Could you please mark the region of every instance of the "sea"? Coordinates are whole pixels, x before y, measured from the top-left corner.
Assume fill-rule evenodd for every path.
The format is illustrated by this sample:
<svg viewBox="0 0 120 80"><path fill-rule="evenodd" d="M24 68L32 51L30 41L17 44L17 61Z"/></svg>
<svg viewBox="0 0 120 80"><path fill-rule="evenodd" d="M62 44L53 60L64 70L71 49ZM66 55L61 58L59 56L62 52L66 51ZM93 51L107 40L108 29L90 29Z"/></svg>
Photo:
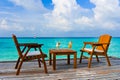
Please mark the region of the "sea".
<svg viewBox="0 0 120 80"><path fill-rule="evenodd" d="M42 47L42 51L46 54L48 55L48 58L45 59L47 60L49 59L49 50L51 49L55 49L56 47L56 43L59 42L60 42L60 44L59 48L68 48L68 44L71 40L72 42L72 48L70 48L76 51L77 51L77 57L80 58L81 52L80 54L80 50L83 46L83 42L96 42L98 41L98 37L18 37L18 42L21 43L34 43L45 44ZM17 50L14 43L12 38L10 37L6 37L8 38L4 37L4 39L2 36L0 39L0 61L16 61L18 59L18 55ZM120 37L113 37L110 44L108 51L108 56L110 56L120 58ZM59 58L62 59L67 57L65 56L57 56L58 60ZM90 47L90 45L86 46L89 47ZM84 54L87 55L87 53ZM73 57L72 55L71 58Z"/></svg>

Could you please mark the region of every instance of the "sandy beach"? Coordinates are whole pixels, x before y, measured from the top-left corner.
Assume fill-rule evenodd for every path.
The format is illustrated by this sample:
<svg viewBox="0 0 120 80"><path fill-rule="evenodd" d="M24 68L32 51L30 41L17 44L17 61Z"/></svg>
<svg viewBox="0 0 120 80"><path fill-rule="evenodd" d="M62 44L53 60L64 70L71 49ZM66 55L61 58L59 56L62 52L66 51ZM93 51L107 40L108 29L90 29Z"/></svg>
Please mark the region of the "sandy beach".
<svg viewBox="0 0 120 80"><path fill-rule="evenodd" d="M107 66L107 64L105 58L100 58L100 63L97 62L96 59L93 59L92 66L92 68L88 68L87 65L87 60L85 60L84 58L83 63L79 64L79 59L77 62L77 67L75 70L73 67L73 60L71 60L71 64L69 65L67 65L67 60L63 59L65 60L57 60L57 64L56 71L53 70L51 65L48 64L48 61L46 61L48 70L48 74L46 74L44 73L43 64L41 68L38 67L38 65L37 61L28 62L24 62L22 67L21 70L20 75L16 76L15 73L16 75L16 70L14 68L16 62L15 61L5 62L0 62L0 80L119 80L120 78L120 59L118 58L110 58L110 59L112 66Z"/></svg>

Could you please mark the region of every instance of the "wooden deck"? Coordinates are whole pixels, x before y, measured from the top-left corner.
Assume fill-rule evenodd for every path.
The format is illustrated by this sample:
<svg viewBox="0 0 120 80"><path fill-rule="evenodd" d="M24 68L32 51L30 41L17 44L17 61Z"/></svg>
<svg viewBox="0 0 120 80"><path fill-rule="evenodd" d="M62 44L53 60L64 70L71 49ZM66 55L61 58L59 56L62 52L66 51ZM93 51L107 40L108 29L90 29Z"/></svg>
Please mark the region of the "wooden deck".
<svg viewBox="0 0 120 80"><path fill-rule="evenodd" d="M71 60L71 64L69 65L67 65L67 60L57 60L57 62L56 71L54 71L50 65L49 65L47 60L46 63L47 61L48 74L45 74L43 70L44 70L43 67L39 68L38 65L37 61L29 62L24 62L21 70L20 75L17 76L15 75L16 71L14 68L15 64L15 62L0 62L0 80L120 80L120 59L118 58L110 58L110 59L112 66L108 67L105 58L100 58L100 63L97 63L96 59L93 59L92 66L92 68L88 68L87 65L87 60L84 60L83 58L83 63L79 64L79 61L77 61L77 67L75 70L73 67L73 60Z"/></svg>

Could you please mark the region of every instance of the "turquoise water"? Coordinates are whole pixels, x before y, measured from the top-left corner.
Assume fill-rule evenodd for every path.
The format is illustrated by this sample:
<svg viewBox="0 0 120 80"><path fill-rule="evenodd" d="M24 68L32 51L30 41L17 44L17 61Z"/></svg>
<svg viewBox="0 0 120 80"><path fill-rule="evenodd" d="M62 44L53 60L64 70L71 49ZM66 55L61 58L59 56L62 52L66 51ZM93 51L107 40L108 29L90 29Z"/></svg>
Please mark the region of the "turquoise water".
<svg viewBox="0 0 120 80"><path fill-rule="evenodd" d="M61 44L60 43L60 48L67 48L68 46L68 42L71 41L72 41L72 49L76 50L77 52L77 56L79 59L80 54L79 50L83 47L83 42L87 41L91 42L89 41L97 41L98 38L90 37L86 38L85 36L85 38L81 37L77 38L18 38L19 43L23 43L25 42L29 43L27 42L33 42L31 43L35 42L44 44L42 47L43 52L47 54L49 57L48 53L49 55L49 49L57 47L55 46L56 44L56 42L60 42ZM17 60L18 56L17 51L16 49L13 41L12 38L0 38L0 61L12 61ZM108 51L108 55L110 56L119 57L120 59L120 44L119 46L120 42L120 38L115 37L114 39L113 37ZM56 58L62 58L66 56L60 56Z"/></svg>

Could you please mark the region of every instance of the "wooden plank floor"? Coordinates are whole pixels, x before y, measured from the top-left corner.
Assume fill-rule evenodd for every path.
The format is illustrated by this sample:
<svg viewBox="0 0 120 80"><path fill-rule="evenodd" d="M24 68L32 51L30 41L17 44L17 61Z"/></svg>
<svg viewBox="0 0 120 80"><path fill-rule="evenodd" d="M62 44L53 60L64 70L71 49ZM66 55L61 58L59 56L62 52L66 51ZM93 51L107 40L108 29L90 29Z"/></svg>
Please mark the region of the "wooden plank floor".
<svg viewBox="0 0 120 80"><path fill-rule="evenodd" d="M17 76L15 75L16 71L14 68L15 64L15 62L0 62L0 80L120 80L120 59L118 58L110 58L110 59L112 66L107 66L106 59L104 58L100 58L100 63L97 63L96 59L93 59L92 66L92 68L88 68L87 65L87 60L83 59L83 63L79 64L79 60L76 62L78 62L77 65L77 69L74 69L73 66L73 60L71 60L71 64L69 65L65 64L68 62L65 60L57 60L57 64L56 71L53 71L52 66L51 67L48 63L48 61L45 62L47 62L48 74L45 74L44 71L43 67L39 68L38 65L37 61L28 62L24 62L19 76Z"/></svg>

